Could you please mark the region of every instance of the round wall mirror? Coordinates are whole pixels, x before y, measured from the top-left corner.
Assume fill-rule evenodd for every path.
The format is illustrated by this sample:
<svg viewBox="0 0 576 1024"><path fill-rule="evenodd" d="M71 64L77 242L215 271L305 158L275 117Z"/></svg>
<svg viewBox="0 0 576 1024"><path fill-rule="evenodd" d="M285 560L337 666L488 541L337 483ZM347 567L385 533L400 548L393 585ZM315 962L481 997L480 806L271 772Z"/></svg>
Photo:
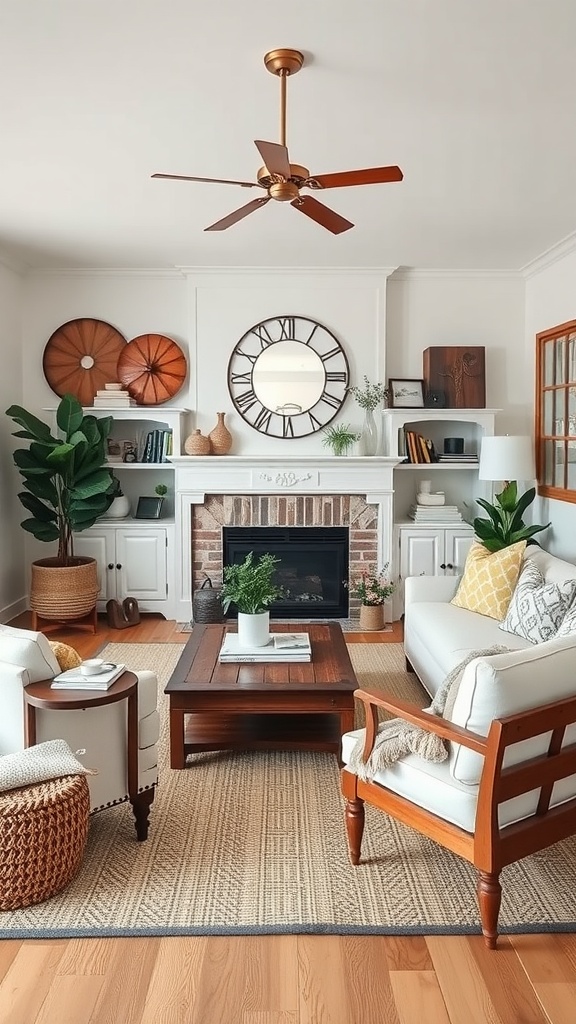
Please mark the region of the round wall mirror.
<svg viewBox="0 0 576 1024"><path fill-rule="evenodd" d="M349 382L349 368L343 348L333 333L318 321L302 316L276 316L260 322L248 330L237 343L230 358L228 369L228 387L235 407L245 421L255 429L270 436L286 438L306 436L322 429L337 415L345 399Z"/></svg>

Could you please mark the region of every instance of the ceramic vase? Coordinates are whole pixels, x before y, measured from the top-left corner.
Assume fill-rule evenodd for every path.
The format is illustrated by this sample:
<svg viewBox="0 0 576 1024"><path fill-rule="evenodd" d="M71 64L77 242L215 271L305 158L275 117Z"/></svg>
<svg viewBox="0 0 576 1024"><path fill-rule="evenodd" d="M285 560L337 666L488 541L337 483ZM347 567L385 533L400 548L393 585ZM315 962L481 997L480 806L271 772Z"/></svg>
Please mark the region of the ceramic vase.
<svg viewBox="0 0 576 1024"><path fill-rule="evenodd" d="M270 632L269 628L270 620L270 614L268 610L257 614L238 613L238 642L241 647L251 648L256 647L263 647L267 645L270 639Z"/></svg>
<svg viewBox="0 0 576 1024"><path fill-rule="evenodd" d="M232 436L224 422L225 412L217 412L217 424L210 433L209 438L212 450L212 454L217 455L225 455L229 453L232 445Z"/></svg>
<svg viewBox="0 0 576 1024"><path fill-rule="evenodd" d="M130 503L129 498L125 495L120 495L115 498L109 508L103 513L101 518L111 518L115 519L126 518L130 513Z"/></svg>
<svg viewBox="0 0 576 1024"><path fill-rule="evenodd" d="M191 456L201 456L210 454L212 449L210 438L202 434L201 430L198 427L192 434L187 437L184 445L185 453Z"/></svg>
<svg viewBox="0 0 576 1024"><path fill-rule="evenodd" d="M364 456L375 456L378 448L378 430L372 409L366 409L361 438L361 451Z"/></svg>
<svg viewBox="0 0 576 1024"><path fill-rule="evenodd" d="M359 625L361 630L371 631L384 629L384 607L382 604L376 605L368 605L362 604L360 610L360 620Z"/></svg>

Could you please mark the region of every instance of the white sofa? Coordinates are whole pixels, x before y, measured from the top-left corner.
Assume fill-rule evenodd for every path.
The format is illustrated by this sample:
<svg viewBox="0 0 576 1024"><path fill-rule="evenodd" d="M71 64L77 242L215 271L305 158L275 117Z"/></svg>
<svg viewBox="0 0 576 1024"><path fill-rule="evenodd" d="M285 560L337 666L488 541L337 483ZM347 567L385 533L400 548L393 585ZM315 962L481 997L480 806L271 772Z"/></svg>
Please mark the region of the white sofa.
<svg viewBox="0 0 576 1024"><path fill-rule="evenodd" d="M473 651L489 648L496 644L518 651L526 651L526 657L519 660L519 664L528 664L535 659L539 661L543 652L554 651L554 645L561 641L552 640L536 645L514 634L500 630L498 620L449 604L457 589L460 577L420 576L406 578L405 585L404 647L408 670L414 671L432 697L449 672ZM535 562L547 582L559 583L576 577L576 565L551 555L536 545L528 545L524 557Z"/></svg>
<svg viewBox="0 0 576 1024"><path fill-rule="evenodd" d="M97 769L97 774L88 776L91 811L97 811L128 800L127 757L127 701L122 701L110 705L82 710L61 710L36 709L36 739L38 743L55 738L63 738L76 754L86 767ZM61 670L47 638L39 632L0 625L0 684L2 696L0 719L0 755L17 752L24 748L24 714L23 687L31 683L53 678ZM159 735L159 716L157 710L157 678L153 672L138 672L138 795L132 803L138 840L147 839L148 817L157 782L157 743Z"/></svg>

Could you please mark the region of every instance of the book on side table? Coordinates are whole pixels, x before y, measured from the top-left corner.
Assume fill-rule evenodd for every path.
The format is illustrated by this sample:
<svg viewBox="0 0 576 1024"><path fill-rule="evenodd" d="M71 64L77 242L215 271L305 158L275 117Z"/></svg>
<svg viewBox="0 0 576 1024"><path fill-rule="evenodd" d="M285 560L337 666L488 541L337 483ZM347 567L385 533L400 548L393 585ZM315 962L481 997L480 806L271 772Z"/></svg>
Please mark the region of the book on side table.
<svg viewBox="0 0 576 1024"><path fill-rule="evenodd" d="M104 691L110 688L115 681L125 672L126 668L124 664L108 665L107 671L87 676L81 673L79 667L62 672L54 678L51 684L51 688L58 689L83 690L100 690Z"/></svg>
<svg viewBox="0 0 576 1024"><path fill-rule="evenodd" d="M219 655L220 663L245 662L311 662L311 648L309 636L304 632L300 633L272 633L266 646L249 648L239 646L238 633L226 633Z"/></svg>

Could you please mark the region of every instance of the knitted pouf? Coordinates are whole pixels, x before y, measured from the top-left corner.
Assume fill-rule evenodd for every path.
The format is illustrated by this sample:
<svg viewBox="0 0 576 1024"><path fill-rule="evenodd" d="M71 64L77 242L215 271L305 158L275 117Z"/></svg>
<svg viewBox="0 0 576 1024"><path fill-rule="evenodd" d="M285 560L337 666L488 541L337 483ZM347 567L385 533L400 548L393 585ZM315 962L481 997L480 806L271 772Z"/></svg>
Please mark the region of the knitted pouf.
<svg viewBox="0 0 576 1024"><path fill-rule="evenodd" d="M88 784L84 774L53 779L0 794L0 910L13 910L43 901L61 891L79 870L87 838L90 802Z"/></svg>

